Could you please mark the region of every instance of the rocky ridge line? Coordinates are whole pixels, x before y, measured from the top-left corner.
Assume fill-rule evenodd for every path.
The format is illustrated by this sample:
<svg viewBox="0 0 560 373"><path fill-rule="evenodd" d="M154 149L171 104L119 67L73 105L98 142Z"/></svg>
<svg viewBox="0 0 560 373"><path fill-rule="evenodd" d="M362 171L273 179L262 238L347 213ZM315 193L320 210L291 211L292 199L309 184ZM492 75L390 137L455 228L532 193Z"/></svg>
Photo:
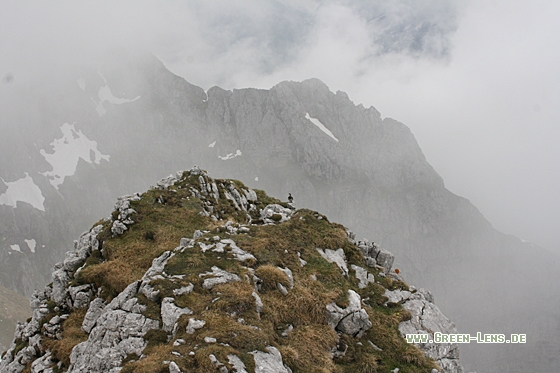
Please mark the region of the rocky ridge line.
<svg viewBox="0 0 560 373"><path fill-rule="evenodd" d="M278 225L290 221L295 215L294 209L277 204L269 204L257 211L257 195L254 190L237 187L234 182L222 184L221 192L235 209L246 216L246 224L224 221L220 213L213 208L221 198L219 186L205 172L195 168L161 180L154 189L165 191L187 177L198 177L198 187L189 185L189 193L203 204L200 214L216 222L224 222L216 229L231 237L223 238L208 231L195 231L192 238L183 237L175 248L164 252L154 259L142 278L130 284L109 302L101 296L101 289L89 284L74 286L73 282L95 250L105 255L103 245L98 237L107 226L113 237L122 236L134 222L135 211L130 204L143 198L138 194L121 197L117 201L113 215L83 234L74 244L75 250L68 253L64 261L56 265L52 274L53 283L34 293L31 302L33 316L27 323L19 324L14 335L14 341L0 363L0 371L8 373L21 373L29 366L31 373L78 372L120 372L124 362L133 355L142 361L148 341L144 338L148 332L162 331L175 346L182 346L186 341L176 336L182 333L179 320L184 314L188 320L185 332L191 336L205 327L207 321L193 317L193 309L176 305L177 298L193 293L196 284L183 282L185 275L168 275L165 268L173 257L191 250L229 256L233 260L243 264L244 273L233 273L220 267L220 262L213 265L209 271L198 274L204 290L210 291L216 286L232 283L247 283L253 288L254 310L260 316L264 307L262 299L265 284L250 264L256 260L255 256L239 247L234 238L239 235L247 235L254 225ZM383 277L402 282L402 278L391 268L394 258L392 254L367 241L356 241L353 233L346 230L347 240L358 248L363 255L363 265L349 264L344 249L316 249L323 259L337 265L345 278L355 277L361 290ZM410 318L399 323L399 332L404 333L455 333L455 327L434 304L429 292L408 287L408 289L385 290L385 308L400 304L410 313ZM349 288L347 292L348 306L342 307L333 301L325 305L326 324L340 336L346 335L360 341L373 326L367 311L369 299L362 299L358 292ZM72 348L69 367L65 367L42 342L46 339L61 340L65 321L76 310L87 310L80 327L88 338ZM456 344L418 344L419 348L430 358L437 362L442 372L462 372ZM256 350L247 352L254 357L255 372L291 372L277 347L270 345L264 351ZM208 358L218 372L247 372L247 365L235 354L227 355L228 361L222 361L211 353ZM294 268L275 267L286 279L275 283L277 290L285 297L295 287ZM148 307L139 300L139 294L160 305L159 320L145 315ZM157 281L166 281L175 285L171 296L160 297ZM166 362L170 373L183 372L176 361L183 355L174 353ZM338 343L331 351L332 358L344 358L347 348ZM295 329L290 323L281 334L287 338ZM219 342L215 337L206 336L203 343L212 344ZM304 268L307 262L298 251L299 266ZM162 193L155 203L166 204L165 197ZM368 339L366 343L379 351L383 351ZM376 269L377 275L369 272L367 268ZM194 356L197 350L191 350L187 355ZM323 220L316 212L313 217Z"/></svg>

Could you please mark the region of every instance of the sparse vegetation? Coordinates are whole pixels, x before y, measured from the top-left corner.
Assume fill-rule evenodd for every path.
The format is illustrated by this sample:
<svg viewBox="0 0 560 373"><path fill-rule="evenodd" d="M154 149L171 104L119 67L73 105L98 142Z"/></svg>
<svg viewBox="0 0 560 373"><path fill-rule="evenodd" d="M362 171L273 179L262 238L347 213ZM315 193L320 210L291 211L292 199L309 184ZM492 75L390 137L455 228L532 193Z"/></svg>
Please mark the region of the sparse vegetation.
<svg viewBox="0 0 560 373"><path fill-rule="evenodd" d="M45 338L42 343L45 348L51 351L54 359L62 362L63 366L68 367L70 364L70 355L74 346L86 340L87 340L88 335L80 329L86 312L86 308L81 310L74 310L66 320L62 324L62 339L49 339Z"/></svg>
<svg viewBox="0 0 560 373"><path fill-rule="evenodd" d="M398 323L411 317L399 303L391 307L385 306L384 289L409 289L405 283L386 277L380 277L376 269L368 269L379 281L359 290L355 276L344 276L338 266L323 259L316 249L343 249L348 263L365 266L361 251L348 241L344 227L311 210L297 210L287 222L270 225L251 225L247 234L231 235L223 226L228 219L235 223L259 222L258 208L280 202L261 191L256 191L259 201L255 203L258 207L249 213L236 209L233 202L224 198L224 190L231 181L215 180L221 197L217 202L211 198L196 198L190 187L199 188L199 178L190 175L168 190L151 190L143 194L140 201L131 202L134 223L121 236L112 236L109 222L103 222L102 249L94 251L74 280L73 285L91 283L106 301L111 300L131 283L141 278L156 257L177 247L182 237L192 237L196 230L204 231L202 237L197 238L194 246L176 252L165 267L165 276L151 282L151 286L160 292L154 302L138 293L139 304L146 306L144 316L161 321L161 299L174 296L176 307L189 307L193 314L179 317L177 332L170 342L168 332L152 329L143 336L147 343L143 359L131 354L124 360L122 372L169 372L163 362L173 360L185 372L215 372L216 368L208 358L211 353L230 370L227 354L236 354L250 370L254 370L254 361L250 352L272 346L280 350L285 362L294 373L329 372L386 372L398 366L401 372L428 372L436 365L415 347L406 343L398 331ZM361 339L338 335L326 322L326 305L333 302L342 307L348 306L348 289L356 290L364 300L365 307L373 326ZM44 340L44 346L53 352L53 356L68 367L71 348L88 338L80 328L86 310L74 310L64 323L62 340ZM257 260L237 261L226 251L201 250L201 246L213 244L216 237L233 239L238 247L254 256ZM241 281L217 285L209 289L203 287L206 272L211 272L213 266L238 275ZM261 312L257 312L255 305L253 274L261 280L259 295L264 306ZM190 318L206 321L205 325L190 335L186 330ZM205 215L202 210L211 203L214 213L223 220L215 221ZM189 284L195 285L191 293L175 296L173 291ZM331 354L337 344L346 351L344 355L333 359ZM294 278L293 288L287 276L280 268L290 268ZM283 295L276 285L281 284L289 291ZM382 351L375 350L367 340L381 347ZM208 343L204 337L216 338L216 343ZM245 188L239 181L232 181L237 188ZM271 219L278 222L283 218L279 214ZM289 326L294 329L288 334L282 335ZM182 339L181 343L173 345L176 339ZM308 264L303 267L300 258Z"/></svg>

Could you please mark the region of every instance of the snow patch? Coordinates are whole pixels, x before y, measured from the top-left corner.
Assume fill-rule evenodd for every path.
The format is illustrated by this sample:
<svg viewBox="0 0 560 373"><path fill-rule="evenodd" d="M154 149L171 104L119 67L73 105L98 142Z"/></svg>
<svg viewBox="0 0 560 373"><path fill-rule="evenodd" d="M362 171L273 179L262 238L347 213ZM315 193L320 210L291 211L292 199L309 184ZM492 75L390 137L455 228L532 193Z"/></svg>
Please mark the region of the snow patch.
<svg viewBox="0 0 560 373"><path fill-rule="evenodd" d="M42 174L49 178L49 181L57 190L64 181L65 177L74 175L80 158L89 163L100 164L101 160L109 161L110 156L101 154L97 148L97 141L89 140L81 131L74 129L74 124L64 123L60 128L63 134L62 138L56 139L50 144L53 149L53 154L49 154L43 149L39 150L41 154L52 167L53 171L48 171Z"/></svg>
<svg viewBox="0 0 560 373"><path fill-rule="evenodd" d="M36 243L37 242L33 239L24 239L24 240L32 253L35 253Z"/></svg>
<svg viewBox="0 0 560 373"><path fill-rule="evenodd" d="M99 102L96 102L96 110L99 116L103 116L106 112L106 110L103 106L104 102L108 102L112 104L119 105L126 103L134 102L140 98L140 96L130 100L131 99L118 98L113 95L108 85L106 80L99 70L98 73L104 81L105 85L99 89L98 94ZM96 101L92 99L94 102Z"/></svg>
<svg viewBox="0 0 560 373"><path fill-rule="evenodd" d="M8 188L4 193L0 195L0 205L5 205L17 208L17 201L28 203L40 211L45 211L44 203L45 199L40 189L33 181L29 174L25 173L25 177L13 182L6 182L2 179L0 179Z"/></svg>
<svg viewBox="0 0 560 373"><path fill-rule="evenodd" d="M339 140L334 136L332 132L323 125L318 119L310 117L309 113L306 113L305 118L310 121L315 125L322 131L333 139L338 142Z"/></svg>
<svg viewBox="0 0 560 373"><path fill-rule="evenodd" d="M212 141L212 143L208 145L208 147L213 148L215 146L216 142L215 140L213 143Z"/></svg>
<svg viewBox="0 0 560 373"><path fill-rule="evenodd" d="M256 176L254 180L257 181L260 179L257 177Z"/></svg>
<svg viewBox="0 0 560 373"><path fill-rule="evenodd" d="M77 81L78 86L83 90L81 91L85 91L86 83L85 79L83 78L81 78L77 79Z"/></svg>
<svg viewBox="0 0 560 373"><path fill-rule="evenodd" d="M234 153L230 153L224 157L220 156L217 157L223 160L228 160L242 155L242 152L238 149L234 155Z"/></svg>
<svg viewBox="0 0 560 373"><path fill-rule="evenodd" d="M21 254L21 250L19 245L17 244L12 244L14 245L10 245L11 250L20 252Z"/></svg>

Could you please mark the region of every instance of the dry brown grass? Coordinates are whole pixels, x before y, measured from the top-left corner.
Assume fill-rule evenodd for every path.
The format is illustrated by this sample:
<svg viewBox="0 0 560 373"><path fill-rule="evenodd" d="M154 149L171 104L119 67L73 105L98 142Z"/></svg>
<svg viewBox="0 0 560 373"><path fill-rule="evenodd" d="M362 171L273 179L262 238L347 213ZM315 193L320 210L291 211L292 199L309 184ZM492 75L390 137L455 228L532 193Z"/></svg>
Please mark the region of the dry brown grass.
<svg viewBox="0 0 560 373"><path fill-rule="evenodd" d="M103 295L108 298L112 298L122 291L131 283L139 278L133 274L133 269L129 263L121 259L114 260L95 265L85 267L78 275L78 281L81 283L92 283L96 285L96 287L103 287Z"/></svg>
<svg viewBox="0 0 560 373"><path fill-rule="evenodd" d="M155 240L147 240L143 238L144 234L123 237L122 241L117 239L106 243L111 247L112 259L125 259L130 264L132 268L136 268L143 273L150 267L153 259L161 254L165 251L170 250L178 246L180 239L184 236L184 232L178 227L168 224L155 224L151 227L150 231L154 232ZM130 229L135 229L133 224ZM118 246L118 248L113 248L113 245ZM176 211L177 215L181 211ZM176 218L181 219L178 215Z"/></svg>
<svg viewBox="0 0 560 373"><path fill-rule="evenodd" d="M167 367L161 363L165 360L171 360L173 347L169 345L160 345L149 348L146 348L144 352L146 358L138 361L130 362L123 367L120 373L168 373L169 371Z"/></svg>
<svg viewBox="0 0 560 373"><path fill-rule="evenodd" d="M248 324L242 324L218 311L208 311L202 315L202 319L206 320L206 325L194 334L193 338L198 342L202 341L207 336L216 338L218 342L224 342L229 344L234 348L245 351L262 350L273 342L275 335L272 326L260 323L259 328L255 328ZM188 338L188 335L184 337Z"/></svg>
<svg viewBox="0 0 560 373"><path fill-rule="evenodd" d="M338 248L346 246L348 243L348 241L346 233L342 226L332 224L336 227L334 229L330 229L322 234L318 239L316 243L317 247L326 248L335 250Z"/></svg>
<svg viewBox="0 0 560 373"><path fill-rule="evenodd" d="M254 291L252 286L245 282L237 282L233 283L229 283L220 285L215 288L217 292L221 293L220 298L213 305L212 309L218 309L228 314L236 316L241 316L248 312L249 312L256 316L256 311L255 298L251 295Z"/></svg>
<svg viewBox="0 0 560 373"><path fill-rule="evenodd" d="M296 281L294 288L289 290L286 297L279 292L272 292L261 294L264 305L262 317L267 320L269 320L274 324L291 324L295 325L326 324L326 305L338 296L341 291L337 290L327 291L316 281Z"/></svg>
<svg viewBox="0 0 560 373"><path fill-rule="evenodd" d="M330 350L334 347L338 339L337 333L332 330L328 325L314 325L312 326L303 326L295 328L285 341L285 345L281 348L281 352L285 352L287 356L282 355L289 366L294 368L299 372L307 372L311 373L320 372L332 372L335 366L330 354Z"/></svg>
<svg viewBox="0 0 560 373"><path fill-rule="evenodd" d="M402 361L413 364L419 366L427 365L433 362L426 357L424 353L415 346L411 344L403 353L401 357Z"/></svg>
<svg viewBox="0 0 560 373"><path fill-rule="evenodd" d="M289 286L289 282L287 274L277 267L269 264L258 267L255 271L255 273L262 281L262 291L273 290L277 288L277 283L280 283L285 286Z"/></svg>
<svg viewBox="0 0 560 373"><path fill-rule="evenodd" d="M365 355L367 356L363 356L356 373L375 373L378 371L379 365L377 361L377 358L373 355Z"/></svg>

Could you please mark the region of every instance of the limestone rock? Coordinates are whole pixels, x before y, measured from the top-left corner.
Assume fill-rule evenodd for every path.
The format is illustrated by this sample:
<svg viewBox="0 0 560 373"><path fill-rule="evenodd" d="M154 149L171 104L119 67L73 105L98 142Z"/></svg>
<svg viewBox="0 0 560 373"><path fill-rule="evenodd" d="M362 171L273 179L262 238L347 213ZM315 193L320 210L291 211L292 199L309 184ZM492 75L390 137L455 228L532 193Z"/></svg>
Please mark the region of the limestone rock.
<svg viewBox="0 0 560 373"><path fill-rule="evenodd" d="M386 273L390 271L392 267L394 260L394 255L388 251L383 249L381 249L376 258L377 264L384 268Z"/></svg>
<svg viewBox="0 0 560 373"><path fill-rule="evenodd" d="M176 296L178 296L191 293L193 291L194 287L195 286L191 283L189 283L189 285L184 287L178 288L180 289L175 289L173 290L173 294Z"/></svg>
<svg viewBox="0 0 560 373"><path fill-rule="evenodd" d="M175 255L172 251L166 251L157 258L153 259L151 267L147 270L142 279L145 281L150 279L159 273L162 273L169 259Z"/></svg>
<svg viewBox="0 0 560 373"><path fill-rule="evenodd" d="M344 252L342 248L335 250L328 249L322 250L324 249L317 248L317 250L321 255L324 259L331 263L335 263L342 271L345 276L348 276L348 269Z"/></svg>
<svg viewBox="0 0 560 373"><path fill-rule="evenodd" d="M361 289L366 288L368 283L374 283L375 281L374 275L370 273L365 269L361 267L355 265L351 265L351 267L355 272L356 277L360 282L358 286Z"/></svg>
<svg viewBox="0 0 560 373"><path fill-rule="evenodd" d="M169 175L168 177L164 178L157 182L156 187L156 188L164 190L168 189L169 187L174 185L178 180L178 178L174 175Z"/></svg>
<svg viewBox="0 0 560 373"><path fill-rule="evenodd" d="M188 307L182 308L177 307L174 303L174 298L167 297L162 300L161 307L161 315L163 323L163 330L169 332L173 331L175 324L181 315L185 314L188 315L193 313Z"/></svg>
<svg viewBox="0 0 560 373"><path fill-rule="evenodd" d="M112 231L113 235L121 235L128 229L125 224L118 220L115 220L111 228L111 233Z"/></svg>
<svg viewBox="0 0 560 373"><path fill-rule="evenodd" d="M207 272L198 276L202 277L209 276L213 276L213 277L205 279L203 283L203 288L210 289L214 286L220 284L224 284L230 282L237 282L241 281L238 275L230 273L216 266L211 267L212 272Z"/></svg>
<svg viewBox="0 0 560 373"><path fill-rule="evenodd" d="M62 268L59 268L52 273L52 297L54 301L58 304L63 304L68 294L67 288L66 287L70 279L68 272Z"/></svg>
<svg viewBox="0 0 560 373"><path fill-rule="evenodd" d="M399 323L399 330L404 337L407 334L429 334L432 341L435 332L447 334L453 334L457 333L455 325L446 317L442 313L436 305L432 303L433 299L429 293L422 289L414 293L402 290L386 291L384 295L389 298L389 301L402 304L405 309L410 312L412 319ZM459 361L459 351L458 344L454 343L418 343L417 346L430 358L436 361L445 373L462 373L463 369Z"/></svg>
<svg viewBox="0 0 560 373"><path fill-rule="evenodd" d="M194 334L195 331L202 328L206 323L207 322L203 320L199 320L192 318L190 318L188 324L186 328L186 332L189 334Z"/></svg>
<svg viewBox="0 0 560 373"><path fill-rule="evenodd" d="M254 351L249 353L254 356L255 366L255 373L292 373L291 369L283 364L282 357L280 353L276 347L269 346L265 348L270 352Z"/></svg>
<svg viewBox="0 0 560 373"><path fill-rule="evenodd" d="M238 356L230 354L231 355L227 355L228 359L228 363L233 367L235 373L248 373L244 364Z"/></svg>
<svg viewBox="0 0 560 373"><path fill-rule="evenodd" d="M88 284L75 287L69 287L70 299L71 297L73 308L80 309L88 307L92 296L93 296L91 285Z"/></svg>
<svg viewBox="0 0 560 373"><path fill-rule="evenodd" d="M95 322L95 326L91 329L88 340L75 346L71 353L68 373L89 372L117 372L123 359L130 354L136 354L140 356L147 343L142 337L149 330L159 328L159 322L141 315L139 307L134 308L136 298L132 298L137 294L141 281L136 281L128 286L104 308ZM89 313L96 299L90 305ZM123 307L132 311L122 310Z"/></svg>
<svg viewBox="0 0 560 373"><path fill-rule="evenodd" d="M52 367L55 365L50 351L49 350L46 354L41 357L35 360L31 365L31 373L52 373L53 371Z"/></svg>
<svg viewBox="0 0 560 373"><path fill-rule="evenodd" d="M255 299L256 311L260 314L263 310L264 305L260 297L257 292L253 292L252 295Z"/></svg>
<svg viewBox="0 0 560 373"><path fill-rule="evenodd" d="M361 306L361 298L359 294L352 290L348 290L349 301L349 305L344 309L338 306L334 302L327 304L327 322L330 327L335 330L342 333L354 336L359 337L372 326L367 313Z"/></svg>
<svg viewBox="0 0 560 373"><path fill-rule="evenodd" d="M91 329L94 327L97 320L102 313L105 306L105 302L100 298L95 298L90 304L87 312L82 323L82 330L87 333L90 333Z"/></svg>
<svg viewBox="0 0 560 373"><path fill-rule="evenodd" d="M293 213L291 209L283 207L277 204L270 204L260 211L261 217L265 223L278 223L286 221L290 219ZM275 218L276 215L280 218Z"/></svg>
<svg viewBox="0 0 560 373"><path fill-rule="evenodd" d="M237 246L235 242L231 239L223 239L219 242L224 245L229 245L231 254L233 255L235 259L242 262L249 259L253 260L257 259L251 254L243 250Z"/></svg>
<svg viewBox="0 0 560 373"><path fill-rule="evenodd" d="M169 373L182 373L182 372L176 363L172 361L169 365Z"/></svg>

